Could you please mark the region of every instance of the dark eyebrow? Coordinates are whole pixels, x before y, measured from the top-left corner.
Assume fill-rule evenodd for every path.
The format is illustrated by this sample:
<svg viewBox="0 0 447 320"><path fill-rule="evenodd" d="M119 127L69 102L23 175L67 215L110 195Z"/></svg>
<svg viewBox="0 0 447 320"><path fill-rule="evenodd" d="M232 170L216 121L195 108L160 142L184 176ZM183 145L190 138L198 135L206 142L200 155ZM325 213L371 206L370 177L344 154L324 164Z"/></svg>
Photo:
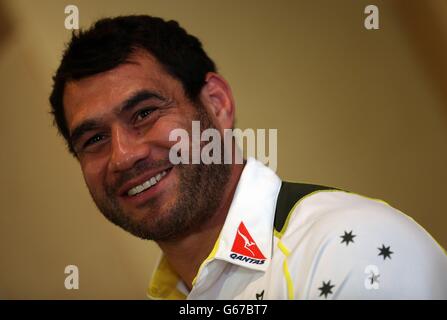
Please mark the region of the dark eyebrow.
<svg viewBox="0 0 447 320"><path fill-rule="evenodd" d="M156 99L162 101L167 101L167 99L156 92L147 90L140 90L133 94L132 96L122 103L120 108L118 109L118 113L131 110L134 107L141 102L147 100L152 99Z"/></svg>
<svg viewBox="0 0 447 320"><path fill-rule="evenodd" d="M79 139L87 132L96 129L100 127L100 123L97 119L93 119L91 120L87 120L85 121L75 128L70 136L70 142L73 147L74 147Z"/></svg>
<svg viewBox="0 0 447 320"><path fill-rule="evenodd" d="M116 108L114 112L116 114L120 114L123 112L129 111L141 102L147 100L152 99L156 99L162 101L167 101L167 99L162 96L158 93L153 91L145 90L141 90L134 93L131 97L127 99ZM94 119L90 119L83 122L74 129L70 135L70 142L74 147L77 142L86 132L99 128L101 124L100 118L96 118Z"/></svg>

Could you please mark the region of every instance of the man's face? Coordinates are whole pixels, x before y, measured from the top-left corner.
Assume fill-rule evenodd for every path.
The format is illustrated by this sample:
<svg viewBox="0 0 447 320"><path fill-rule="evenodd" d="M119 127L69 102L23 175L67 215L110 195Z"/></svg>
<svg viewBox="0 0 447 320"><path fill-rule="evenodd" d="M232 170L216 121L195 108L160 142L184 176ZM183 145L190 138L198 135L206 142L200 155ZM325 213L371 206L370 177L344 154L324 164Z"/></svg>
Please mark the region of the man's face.
<svg viewBox="0 0 447 320"><path fill-rule="evenodd" d="M205 105L195 106L185 95L181 83L169 75L153 57L145 52L140 51L131 56L130 63L123 64L109 71L68 83L65 88L64 97L65 114L73 146L79 159L86 183L94 201L100 210L109 220L135 235L145 239L160 240L170 240L180 237L206 221L217 208L221 200L222 190L229 178L229 167L224 165L172 165L169 160L169 150L177 141L169 141L169 134L173 129L182 128L191 133L191 120L200 120L202 129L214 126Z"/></svg>

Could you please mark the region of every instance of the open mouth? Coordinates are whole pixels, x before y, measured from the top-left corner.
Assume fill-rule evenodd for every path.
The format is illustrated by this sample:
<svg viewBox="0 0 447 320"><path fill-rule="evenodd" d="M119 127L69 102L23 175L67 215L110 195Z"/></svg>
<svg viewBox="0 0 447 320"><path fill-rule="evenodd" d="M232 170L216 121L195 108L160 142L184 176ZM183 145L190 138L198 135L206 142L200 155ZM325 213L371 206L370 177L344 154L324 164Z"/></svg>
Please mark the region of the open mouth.
<svg viewBox="0 0 447 320"><path fill-rule="evenodd" d="M170 168L158 173L150 178L144 182L128 190L126 194L130 197L133 197L151 188L156 185L162 180L164 179L164 178L171 169L172 168Z"/></svg>

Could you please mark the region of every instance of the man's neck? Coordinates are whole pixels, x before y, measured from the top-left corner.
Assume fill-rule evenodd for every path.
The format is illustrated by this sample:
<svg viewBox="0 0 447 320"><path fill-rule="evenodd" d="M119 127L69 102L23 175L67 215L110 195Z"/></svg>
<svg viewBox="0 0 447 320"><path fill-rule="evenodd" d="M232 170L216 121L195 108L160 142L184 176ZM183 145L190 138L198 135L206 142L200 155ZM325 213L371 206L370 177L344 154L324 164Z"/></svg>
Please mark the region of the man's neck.
<svg viewBox="0 0 447 320"><path fill-rule="evenodd" d="M211 252L216 241L224 224L238 183L245 164L233 164L231 172L231 176L225 189L221 204L218 209L207 222L194 232L180 239L173 241L168 241L158 242L158 244L171 267L180 277L191 291L193 281L197 274L201 265Z"/></svg>

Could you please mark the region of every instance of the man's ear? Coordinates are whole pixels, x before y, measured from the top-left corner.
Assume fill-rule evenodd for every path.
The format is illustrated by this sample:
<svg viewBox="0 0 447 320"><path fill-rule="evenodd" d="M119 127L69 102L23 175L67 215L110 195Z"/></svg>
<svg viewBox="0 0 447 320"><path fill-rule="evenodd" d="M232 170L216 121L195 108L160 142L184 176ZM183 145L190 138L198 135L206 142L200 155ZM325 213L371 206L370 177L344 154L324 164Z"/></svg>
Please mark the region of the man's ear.
<svg viewBox="0 0 447 320"><path fill-rule="evenodd" d="M221 132L224 129L230 129L234 126L235 109L235 105L231 89L227 81L220 75L216 73L210 72L205 77L206 82L201 91L200 96L201 100L216 123L217 127Z"/></svg>

